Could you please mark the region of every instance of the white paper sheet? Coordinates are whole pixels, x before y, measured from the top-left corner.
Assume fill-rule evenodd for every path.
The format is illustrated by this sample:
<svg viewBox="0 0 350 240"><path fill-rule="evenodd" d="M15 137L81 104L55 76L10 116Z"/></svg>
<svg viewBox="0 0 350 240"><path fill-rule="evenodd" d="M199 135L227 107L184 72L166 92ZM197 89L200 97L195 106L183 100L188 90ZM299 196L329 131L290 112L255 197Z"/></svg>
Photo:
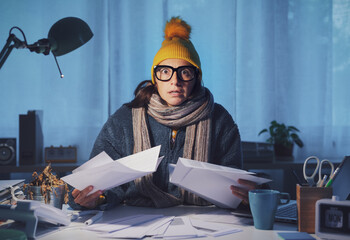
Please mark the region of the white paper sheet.
<svg viewBox="0 0 350 240"><path fill-rule="evenodd" d="M203 220L194 219L190 218L190 219L192 226L198 229L203 229L203 233L206 235L210 236L214 236L214 237L226 235L242 231L242 229L240 229L234 226L227 224L218 223L202 221Z"/></svg>
<svg viewBox="0 0 350 240"><path fill-rule="evenodd" d="M121 230L106 234L101 234L99 235L103 237L114 238L127 238L140 239L146 236L147 232L148 232L161 224L165 224L162 221L162 215L158 215L158 217L155 216L157 215L152 215L155 217L150 217L151 215L148 216L148 221L144 221L141 223L135 224L128 228L121 229Z"/></svg>
<svg viewBox="0 0 350 240"><path fill-rule="evenodd" d="M145 235L148 236L158 237L162 237L165 232L167 229L169 225L170 225L174 218L174 216L169 216L171 217L164 217L158 221L156 225L152 228L147 231Z"/></svg>
<svg viewBox="0 0 350 240"><path fill-rule="evenodd" d="M163 238L168 239L190 238L195 238L200 236L204 236L199 234L198 230L193 227L188 216L185 216L181 217L175 217L167 229L163 236Z"/></svg>
<svg viewBox="0 0 350 240"><path fill-rule="evenodd" d="M222 223L247 226L245 225L253 225L253 221L252 218L248 218L240 217L234 215L230 212L225 210L217 210L219 211L215 211L206 213L191 215L190 218L192 219L196 219L209 222Z"/></svg>
<svg viewBox="0 0 350 240"><path fill-rule="evenodd" d="M115 161L110 158L104 151L98 155L74 170L72 174L62 177L61 179L78 190L82 190L91 184L95 188L89 193L91 194L99 190L106 190L115 187L151 173L155 172L162 158L158 158L161 146L158 146L126 157Z"/></svg>
<svg viewBox="0 0 350 240"><path fill-rule="evenodd" d="M126 217L112 220L107 222L94 224L87 227L86 229L89 230L97 232L112 233L118 231L135 226L135 225L139 225L146 222L163 217L163 215L134 215Z"/></svg>
<svg viewBox="0 0 350 240"><path fill-rule="evenodd" d="M181 158L180 157L170 178L170 182L183 188L193 193L222 208L236 208L242 200L233 195L230 186L233 185L239 186L244 188L245 186L238 184L238 179L244 179L253 181L258 184L262 184L271 181L271 180L254 176L253 173L238 169L222 166Z"/></svg>

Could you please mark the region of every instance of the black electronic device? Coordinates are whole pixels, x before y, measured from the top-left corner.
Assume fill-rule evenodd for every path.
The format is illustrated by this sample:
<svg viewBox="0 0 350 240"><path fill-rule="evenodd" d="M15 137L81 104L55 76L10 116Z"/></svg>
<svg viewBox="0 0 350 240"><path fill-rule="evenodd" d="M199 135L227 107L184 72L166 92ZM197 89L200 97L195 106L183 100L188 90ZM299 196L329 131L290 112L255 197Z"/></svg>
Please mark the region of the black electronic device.
<svg viewBox="0 0 350 240"><path fill-rule="evenodd" d="M28 111L28 114L19 115L19 166L26 165L33 165L42 163L43 155L43 137L41 125L42 119L42 111L36 111Z"/></svg>
<svg viewBox="0 0 350 240"><path fill-rule="evenodd" d="M47 163L51 162L52 163L76 163L77 161L77 148L72 146L64 147L63 146L57 147L52 146L50 147L46 147L45 150L45 162Z"/></svg>
<svg viewBox="0 0 350 240"><path fill-rule="evenodd" d="M16 138L0 138L0 165L2 166L7 165L11 165L15 166L16 164Z"/></svg>
<svg viewBox="0 0 350 240"><path fill-rule="evenodd" d="M316 202L316 230L315 232L317 236L321 238L334 239L342 240L349 239L350 233L350 201L337 201L335 195L332 200L330 199L321 199Z"/></svg>

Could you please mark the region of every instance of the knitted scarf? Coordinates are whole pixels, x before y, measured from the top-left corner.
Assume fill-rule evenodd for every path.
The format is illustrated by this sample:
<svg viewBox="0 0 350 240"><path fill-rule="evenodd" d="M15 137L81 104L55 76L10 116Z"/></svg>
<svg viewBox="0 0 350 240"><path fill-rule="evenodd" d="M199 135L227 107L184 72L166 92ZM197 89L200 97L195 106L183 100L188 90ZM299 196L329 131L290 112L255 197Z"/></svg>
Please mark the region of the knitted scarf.
<svg viewBox="0 0 350 240"><path fill-rule="evenodd" d="M209 147L211 128L211 116L214 106L214 102L213 97L209 90L203 87L198 95L178 106L169 106L163 103L163 102L158 94L153 94L148 105L147 113L160 123L174 129L186 127L186 131L183 156L185 158L206 162L208 161L210 145ZM137 189L145 198L144 200L140 199L130 204L148 206L151 204L144 202L150 199L155 207L161 208L173 206L185 203L200 205L207 205L208 203L196 196L181 189L181 197L180 199L159 189L152 181L152 173L134 181ZM134 153L136 153L151 148L150 138L147 125L145 108L132 108L134 144Z"/></svg>

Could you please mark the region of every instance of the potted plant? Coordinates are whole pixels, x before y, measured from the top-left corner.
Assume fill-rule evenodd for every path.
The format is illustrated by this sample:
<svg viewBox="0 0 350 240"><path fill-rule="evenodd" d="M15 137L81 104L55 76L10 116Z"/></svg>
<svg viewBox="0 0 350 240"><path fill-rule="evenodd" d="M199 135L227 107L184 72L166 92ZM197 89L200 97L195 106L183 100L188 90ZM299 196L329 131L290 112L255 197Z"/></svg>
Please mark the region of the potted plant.
<svg viewBox="0 0 350 240"><path fill-rule="evenodd" d="M292 126L287 126L274 120L275 121L271 121L270 127L262 130L259 132L258 136L265 132L270 134L270 136L266 141L274 145L274 149L275 153L276 156L291 157L293 154L293 150L294 142L297 146L302 147L304 145L302 141L299 137L297 133L297 132L301 132L296 127Z"/></svg>

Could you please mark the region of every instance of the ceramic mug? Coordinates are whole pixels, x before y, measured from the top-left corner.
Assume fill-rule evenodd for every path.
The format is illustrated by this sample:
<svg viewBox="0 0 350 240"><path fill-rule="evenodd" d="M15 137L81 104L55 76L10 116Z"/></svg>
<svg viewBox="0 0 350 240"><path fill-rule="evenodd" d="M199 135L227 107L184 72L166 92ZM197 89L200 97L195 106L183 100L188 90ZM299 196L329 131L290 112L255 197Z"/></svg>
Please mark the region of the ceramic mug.
<svg viewBox="0 0 350 240"><path fill-rule="evenodd" d="M285 204L289 203L290 199L289 193L282 193L278 191L274 190L266 189L257 189L249 191L249 197L250 207L252 214L255 228L263 230L269 230L273 229L273 226L276 212L278 205ZM281 199L287 199L282 204Z"/></svg>

